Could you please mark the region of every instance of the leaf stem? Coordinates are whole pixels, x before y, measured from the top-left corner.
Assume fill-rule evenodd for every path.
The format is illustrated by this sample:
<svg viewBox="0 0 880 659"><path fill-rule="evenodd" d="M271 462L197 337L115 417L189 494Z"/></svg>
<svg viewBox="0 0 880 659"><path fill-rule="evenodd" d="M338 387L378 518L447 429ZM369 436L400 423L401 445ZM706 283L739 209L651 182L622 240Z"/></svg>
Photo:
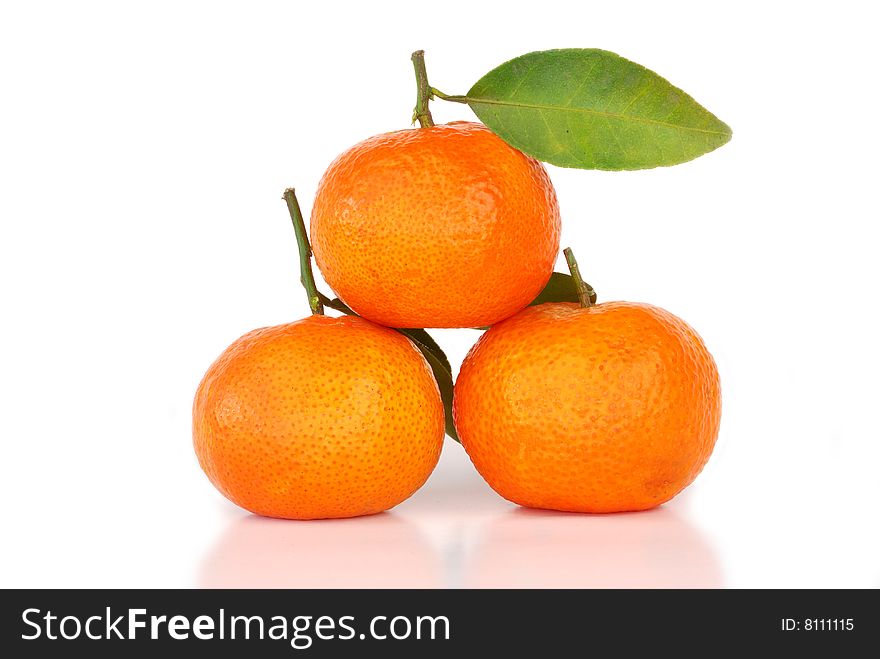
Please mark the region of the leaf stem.
<svg viewBox="0 0 880 659"><path fill-rule="evenodd" d="M433 87L430 87L430 93L431 97L436 97L448 101L466 104L473 99L463 95L448 95Z"/></svg>
<svg viewBox="0 0 880 659"><path fill-rule="evenodd" d="M312 254L303 217L293 188L287 188L282 198L286 201L294 229L298 246L301 276L300 280L307 293L310 310L313 315L323 315L324 311L320 295L317 289L311 266L311 258Z"/></svg>
<svg viewBox="0 0 880 659"><path fill-rule="evenodd" d="M413 52L411 58L413 63L417 84L417 97L416 104L413 115L413 121L417 120L422 128L431 127L435 125L429 108L429 101L432 97L432 89L429 85L426 70L423 50L418 50Z"/></svg>
<svg viewBox="0 0 880 659"><path fill-rule="evenodd" d="M564 253L570 272L576 288L578 297L581 307L586 308L593 306L596 300L596 294L593 288L582 279L578 264L571 248L565 248Z"/></svg>

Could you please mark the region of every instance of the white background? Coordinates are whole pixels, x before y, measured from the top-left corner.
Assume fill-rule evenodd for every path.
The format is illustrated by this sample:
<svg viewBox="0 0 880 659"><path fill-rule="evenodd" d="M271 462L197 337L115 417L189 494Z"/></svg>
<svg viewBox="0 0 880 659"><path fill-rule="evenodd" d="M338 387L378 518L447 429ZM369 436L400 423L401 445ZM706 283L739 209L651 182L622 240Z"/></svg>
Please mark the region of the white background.
<svg viewBox="0 0 880 659"><path fill-rule="evenodd" d="M880 587L880 477L877 221L878 92L876 22L867 3L446 2L438 3L150 2L4 3L0 16L0 421L3 523L1 586L541 586ZM190 444L190 404L203 371L231 341L252 328L295 320L309 311L299 285L295 244L281 191L295 185L307 214L320 174L338 153L372 134L408 127L415 92L409 53L424 47L431 84L448 93L464 93L481 75L512 56L553 47L602 47L644 64L679 85L734 128L731 144L678 168L626 173L550 169L562 205L564 245L572 245L600 298L654 302L685 318L701 333L720 366L724 395L722 431L714 456L698 481L676 500L654 512L613 516L580 516L521 510L497 497L476 474L459 445L448 440L439 466L425 488L390 513L348 521L282 522L251 517L224 500L201 474ZM456 369L477 333L437 331ZM434 102L436 121L473 118L466 106Z"/></svg>

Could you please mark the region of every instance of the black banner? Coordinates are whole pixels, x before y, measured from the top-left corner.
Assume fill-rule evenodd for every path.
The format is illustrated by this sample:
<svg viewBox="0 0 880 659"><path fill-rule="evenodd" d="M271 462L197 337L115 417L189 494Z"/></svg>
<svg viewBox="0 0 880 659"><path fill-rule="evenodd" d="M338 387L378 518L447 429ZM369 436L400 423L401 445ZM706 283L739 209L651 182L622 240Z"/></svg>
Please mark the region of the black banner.
<svg viewBox="0 0 880 659"><path fill-rule="evenodd" d="M239 650L247 657L344 656L376 651L388 656L449 656L449 652L474 651L478 648L524 656L528 653L571 649L586 656L598 649L612 649L624 657L652 649L662 654L714 653L717 649L744 650L826 651L837 654L878 643L879 591L682 591L539 590L531 591L199 590L2 590L2 646L5 656L67 657L73 651L91 657L151 656L187 657L226 649Z"/></svg>

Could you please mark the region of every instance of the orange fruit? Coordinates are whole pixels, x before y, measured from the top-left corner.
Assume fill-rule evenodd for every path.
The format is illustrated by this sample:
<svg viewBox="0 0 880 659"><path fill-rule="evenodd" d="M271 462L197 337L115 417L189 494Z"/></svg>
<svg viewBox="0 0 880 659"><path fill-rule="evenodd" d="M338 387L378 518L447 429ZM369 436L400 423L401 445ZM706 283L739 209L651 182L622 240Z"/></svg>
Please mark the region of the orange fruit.
<svg viewBox="0 0 880 659"><path fill-rule="evenodd" d="M668 312L646 304L611 302L585 308L568 302L532 306L486 331L466 357L454 388L454 418L460 439L481 476L504 498L524 506L575 512L616 512L649 509L667 501L693 481L708 460L718 434L721 408L720 385L716 366L699 335L683 321Z"/></svg>
<svg viewBox="0 0 880 659"><path fill-rule="evenodd" d="M372 514L391 508L409 497L425 482L438 461L444 434L444 411L436 382L424 357L404 335L357 317L334 318L316 315L293 323L255 330L235 341L208 370L197 391L193 409L193 441L199 463L211 482L234 503L258 515L295 519L333 518Z"/></svg>
<svg viewBox="0 0 880 659"><path fill-rule="evenodd" d="M332 163L320 182L311 215L310 236L314 257L326 281L349 307L370 320L390 327L475 327L493 324L524 308L540 292L550 277L559 247L560 220L555 191L542 164L510 146L480 123L459 122L377 135L349 149Z"/></svg>

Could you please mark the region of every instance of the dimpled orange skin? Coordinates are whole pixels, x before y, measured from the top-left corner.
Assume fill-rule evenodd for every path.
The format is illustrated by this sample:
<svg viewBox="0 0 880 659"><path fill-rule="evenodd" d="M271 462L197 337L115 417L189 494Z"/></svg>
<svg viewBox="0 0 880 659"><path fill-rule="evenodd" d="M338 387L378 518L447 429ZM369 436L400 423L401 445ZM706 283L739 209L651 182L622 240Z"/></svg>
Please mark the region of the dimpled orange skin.
<svg viewBox="0 0 880 659"><path fill-rule="evenodd" d="M491 325L522 309L540 292L550 277L559 249L560 218L555 192L543 165L508 145L480 123L456 122L451 124L406 130L375 136L351 148L332 163L320 182L311 215L310 234L314 256L327 283L355 311L374 322L393 327L474 327Z"/></svg>
<svg viewBox="0 0 880 659"><path fill-rule="evenodd" d="M683 321L668 312L646 304L611 302L585 308L569 303L547 304L531 307L487 331L467 355L455 386L454 417L461 441L482 477L503 497L523 506L573 512L606 513L649 509L666 502L693 481L708 460L718 435L721 407L720 384L716 364L698 335Z"/></svg>
<svg viewBox="0 0 880 659"><path fill-rule="evenodd" d="M193 407L193 440L200 465L213 484L235 504L263 516L293 519L336 518L371 514L389 509L411 496L426 480L438 461L444 436L444 411L436 383L425 359L405 336L357 317L332 318L316 315L293 323L255 330L238 339L211 366L198 388Z"/></svg>

